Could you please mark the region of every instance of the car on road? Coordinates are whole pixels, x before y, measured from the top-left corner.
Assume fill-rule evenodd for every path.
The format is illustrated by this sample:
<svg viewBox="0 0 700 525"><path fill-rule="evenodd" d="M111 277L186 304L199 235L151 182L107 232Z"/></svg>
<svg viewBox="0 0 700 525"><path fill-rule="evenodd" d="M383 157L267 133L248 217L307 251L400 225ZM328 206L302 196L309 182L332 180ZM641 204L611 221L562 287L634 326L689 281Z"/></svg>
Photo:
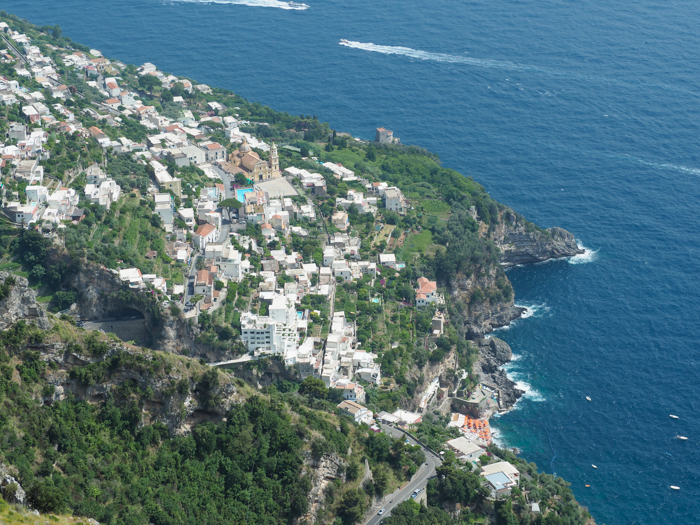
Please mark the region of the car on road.
<svg viewBox="0 0 700 525"><path fill-rule="evenodd" d="M416 489L413 493L411 497L414 498L416 498L418 495L422 490L423 489Z"/></svg>
<svg viewBox="0 0 700 525"><path fill-rule="evenodd" d="M377 515L381 515L380 516L385 512L385 508L381 508L383 509L380 509Z"/></svg>

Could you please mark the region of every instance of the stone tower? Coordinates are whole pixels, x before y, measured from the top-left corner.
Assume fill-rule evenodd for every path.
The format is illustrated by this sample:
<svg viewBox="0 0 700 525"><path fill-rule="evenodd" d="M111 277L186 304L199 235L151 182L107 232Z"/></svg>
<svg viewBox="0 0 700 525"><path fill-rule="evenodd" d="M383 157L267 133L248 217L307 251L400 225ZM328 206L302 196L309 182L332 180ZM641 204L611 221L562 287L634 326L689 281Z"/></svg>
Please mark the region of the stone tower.
<svg viewBox="0 0 700 525"><path fill-rule="evenodd" d="M279 160L278 156L277 147L275 144L272 144L271 147L269 159L269 163L271 172L270 174L271 178L275 178L279 177Z"/></svg>

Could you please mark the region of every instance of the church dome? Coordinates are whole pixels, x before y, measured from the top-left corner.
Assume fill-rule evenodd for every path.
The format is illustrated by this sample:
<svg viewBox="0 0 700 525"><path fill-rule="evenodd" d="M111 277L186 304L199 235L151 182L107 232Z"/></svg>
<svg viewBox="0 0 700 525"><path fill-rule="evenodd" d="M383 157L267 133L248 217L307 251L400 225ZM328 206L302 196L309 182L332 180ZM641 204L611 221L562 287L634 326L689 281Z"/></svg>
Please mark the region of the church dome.
<svg viewBox="0 0 700 525"><path fill-rule="evenodd" d="M252 150L251 149L245 137L244 138L242 144L239 149L240 152L244 153L248 153Z"/></svg>

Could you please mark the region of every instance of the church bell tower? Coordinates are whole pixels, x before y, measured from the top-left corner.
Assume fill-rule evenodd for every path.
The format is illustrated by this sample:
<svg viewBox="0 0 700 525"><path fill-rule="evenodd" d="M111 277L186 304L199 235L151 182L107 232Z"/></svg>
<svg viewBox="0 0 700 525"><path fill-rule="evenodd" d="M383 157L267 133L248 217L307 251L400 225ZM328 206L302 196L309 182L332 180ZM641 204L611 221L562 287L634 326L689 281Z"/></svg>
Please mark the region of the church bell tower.
<svg viewBox="0 0 700 525"><path fill-rule="evenodd" d="M279 169L279 160L277 148L276 144L272 144L269 157L270 171L271 178L277 178L280 176Z"/></svg>

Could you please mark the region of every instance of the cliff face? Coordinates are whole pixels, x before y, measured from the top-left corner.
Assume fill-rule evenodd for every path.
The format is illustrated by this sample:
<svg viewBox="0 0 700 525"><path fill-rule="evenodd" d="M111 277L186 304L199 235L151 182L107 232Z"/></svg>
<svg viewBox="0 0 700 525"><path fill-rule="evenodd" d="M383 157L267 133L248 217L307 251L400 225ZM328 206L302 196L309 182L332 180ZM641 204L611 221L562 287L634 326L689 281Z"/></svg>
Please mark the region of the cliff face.
<svg viewBox="0 0 700 525"><path fill-rule="evenodd" d="M466 336L469 339L478 339L497 328L508 324L522 315L525 309L514 306L513 298L506 300L496 300L486 299L478 301L473 300L472 295L477 288L484 290L494 289L496 287L497 269L491 269L484 273L474 274L468 277L460 274L448 284L453 301L461 306Z"/></svg>
<svg viewBox="0 0 700 525"><path fill-rule="evenodd" d="M501 397L501 409L510 409L515 403L525 392L518 389L515 382L508 378L506 372L501 367L512 359L512 352L510 346L505 342L493 336L488 339L482 339L478 341L479 357L477 361L473 366L474 373L478 374L484 384L496 387L500 391Z"/></svg>
<svg viewBox="0 0 700 525"><path fill-rule="evenodd" d="M585 252L576 245L575 236L566 230L556 227L549 228L546 233L536 230L528 232L525 224L521 222L514 222L502 221L492 234L492 238L501 251L499 261L504 267L541 262L552 259L574 256Z"/></svg>
<svg viewBox="0 0 700 525"><path fill-rule="evenodd" d="M221 420L235 404L245 401L226 374L219 374L220 384L205 393L195 379L198 374L177 364L160 376L146 371L135 369L128 363L110 370L107 378L94 384L86 384L69 376L73 368L103 361L120 352L146 359L152 358L151 353L114 342L104 358L91 358L72 352L65 343L51 343L36 345L32 349L40 352L42 360L55 362L58 369L47 369L46 381L55 388L55 393L41 400L48 404L62 400L70 393L78 399L96 402L104 400L111 394L117 397L125 395L124 386L152 392L142 407L142 420L146 424L158 421L166 424L172 434L188 434L194 424L208 420ZM184 379L187 389L180 389L175 386ZM216 403L207 404L206 399L216 398Z"/></svg>
<svg viewBox="0 0 700 525"><path fill-rule="evenodd" d="M4 300L0 301L0 330L5 330L13 324L20 320L24 320L30 323L33 323L45 330L52 328L45 310L37 301L37 292L29 287L27 279L19 276L13 276L6 272L0 272L0 282L3 283L9 278L13 278L15 282L10 289L9 295Z"/></svg>
<svg viewBox="0 0 700 525"><path fill-rule="evenodd" d="M202 357L212 362L224 360L227 356L206 344L196 342L200 331L195 323L181 317L173 317L167 309L163 309L159 318L155 319L153 315L145 305L138 302L125 303L113 298L121 290L128 290L128 286L123 283L117 275L106 269L93 264L85 263L71 277L67 285L78 293L79 299L71 313L81 318L96 321L114 317L121 317L124 310L132 309L138 311L144 316L150 336L149 348L196 357Z"/></svg>

